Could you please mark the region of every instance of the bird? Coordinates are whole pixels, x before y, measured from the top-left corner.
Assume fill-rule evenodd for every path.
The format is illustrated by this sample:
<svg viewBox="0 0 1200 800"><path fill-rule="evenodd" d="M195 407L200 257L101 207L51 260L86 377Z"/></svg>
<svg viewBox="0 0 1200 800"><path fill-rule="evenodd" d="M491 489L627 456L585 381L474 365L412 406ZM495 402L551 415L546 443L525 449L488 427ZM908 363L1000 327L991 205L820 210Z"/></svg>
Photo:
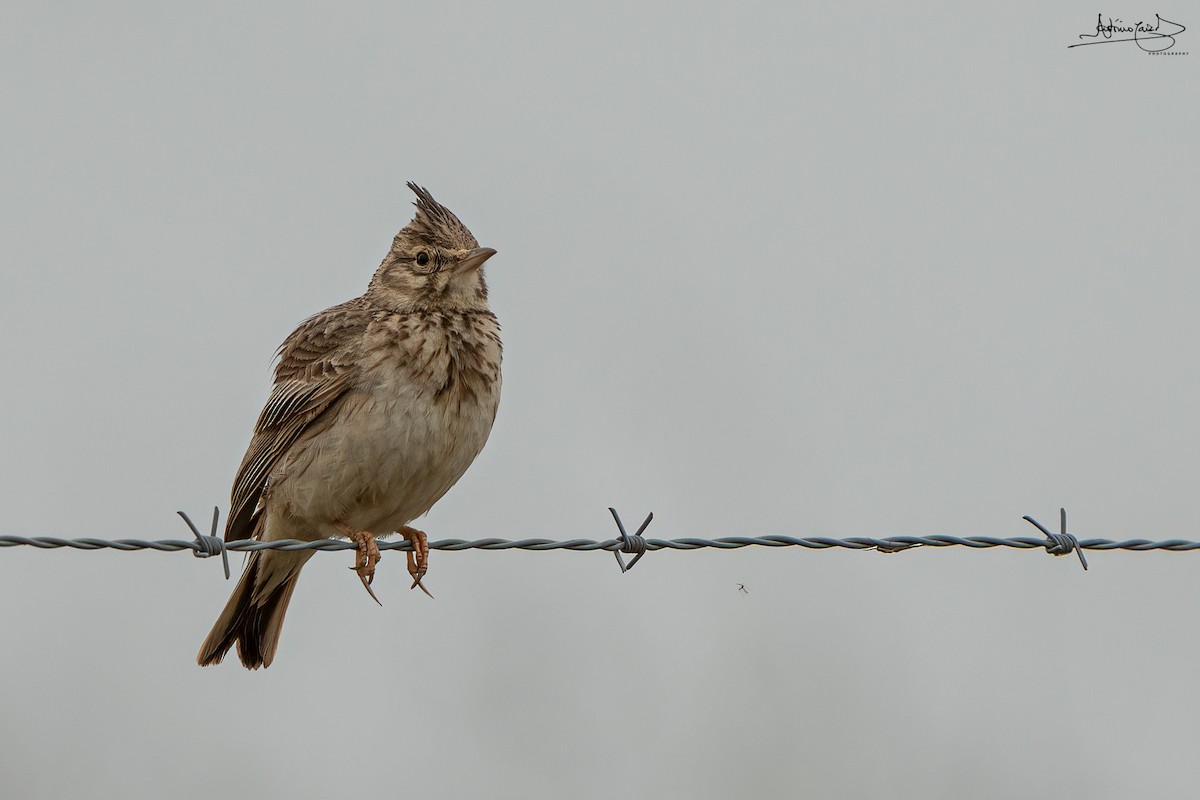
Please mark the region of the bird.
<svg viewBox="0 0 1200 800"><path fill-rule="evenodd" d="M413 544L406 554L413 587L423 589L429 554L427 535L408 524L428 511L457 482L484 447L496 418L501 386L502 347L499 324L489 305L483 266L497 251L480 245L460 219L421 186L406 183L416 197L414 218L397 234L363 295L310 316L279 346L273 389L260 414L233 484L225 541L346 538L355 544L354 570L369 594L380 555L376 537L397 533ZM233 645L246 669L268 668L275 659L284 618L301 570L314 551L259 550L250 555L236 587L197 654L200 666L219 664Z"/></svg>

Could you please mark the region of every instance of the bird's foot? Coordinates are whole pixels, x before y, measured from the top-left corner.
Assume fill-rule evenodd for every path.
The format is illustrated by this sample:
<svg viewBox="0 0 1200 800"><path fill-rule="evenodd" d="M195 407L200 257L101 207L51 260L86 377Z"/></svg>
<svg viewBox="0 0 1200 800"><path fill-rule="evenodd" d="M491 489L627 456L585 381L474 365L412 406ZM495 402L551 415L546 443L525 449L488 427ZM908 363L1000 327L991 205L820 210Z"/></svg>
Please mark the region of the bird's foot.
<svg viewBox="0 0 1200 800"><path fill-rule="evenodd" d="M419 588L432 599L433 596L421 581L427 572L429 552L429 548L426 534L419 530L406 526L396 532L412 543L413 549L406 552L409 573L413 578L413 583L410 588Z"/></svg>
<svg viewBox="0 0 1200 800"><path fill-rule="evenodd" d="M375 568L381 557L376 538L371 532L361 531L338 522L335 527L357 546L355 565L350 568L357 573L364 587L373 600L382 607L382 604L374 593L371 587L375 572Z"/></svg>

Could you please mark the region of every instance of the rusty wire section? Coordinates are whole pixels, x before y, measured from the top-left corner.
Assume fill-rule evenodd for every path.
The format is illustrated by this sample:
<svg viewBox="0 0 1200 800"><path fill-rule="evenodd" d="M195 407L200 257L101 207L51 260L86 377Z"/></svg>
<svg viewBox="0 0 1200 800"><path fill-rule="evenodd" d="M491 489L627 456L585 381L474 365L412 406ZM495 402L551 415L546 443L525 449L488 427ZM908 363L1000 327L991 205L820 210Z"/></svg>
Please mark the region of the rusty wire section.
<svg viewBox="0 0 1200 800"><path fill-rule="evenodd" d="M428 542L430 549L452 551L472 549L545 551L550 550L613 551L623 572L631 569L646 552L661 550L732 549L755 546L772 547L798 547L817 550L838 548L896 553L918 547L945 547L1041 549L1054 556L1076 553L1085 571L1088 567L1083 550L1169 551L1174 552L1200 550L1200 541L1176 539L1155 541L1146 539L1079 539L1066 531L1066 509L1060 509L1061 531L1053 534L1030 516L1023 517L1045 535L1041 537L952 536L948 535L837 538L772 535L748 537L653 539L642 536L654 515L649 515L635 534L628 534L615 509L610 509L621 536L605 540L576 539L558 540L539 538L517 539L487 538L471 540L449 539ZM29 546L44 549L66 548L84 550L114 549L120 551L189 551L199 558L220 555L229 578L228 551L297 550L335 551L356 549L356 545L346 540L326 539L311 541L289 539L269 541L243 540L224 542L218 535L218 513L215 508L210 535L202 534L183 511L179 513L196 537L191 540L154 540L0 536L0 547ZM380 550L412 550L412 544L406 540L379 540ZM620 557L621 552L636 555L627 566Z"/></svg>

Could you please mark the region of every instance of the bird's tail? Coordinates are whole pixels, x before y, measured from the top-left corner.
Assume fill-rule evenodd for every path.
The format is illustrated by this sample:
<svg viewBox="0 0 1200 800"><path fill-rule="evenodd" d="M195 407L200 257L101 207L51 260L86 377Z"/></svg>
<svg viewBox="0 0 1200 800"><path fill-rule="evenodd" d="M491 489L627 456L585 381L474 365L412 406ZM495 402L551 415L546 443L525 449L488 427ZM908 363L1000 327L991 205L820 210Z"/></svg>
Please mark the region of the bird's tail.
<svg viewBox="0 0 1200 800"><path fill-rule="evenodd" d="M201 666L220 663L235 642L242 665L250 669L270 666L275 656L285 615L301 569L314 551L259 551L252 553L236 587L200 650L197 659Z"/></svg>

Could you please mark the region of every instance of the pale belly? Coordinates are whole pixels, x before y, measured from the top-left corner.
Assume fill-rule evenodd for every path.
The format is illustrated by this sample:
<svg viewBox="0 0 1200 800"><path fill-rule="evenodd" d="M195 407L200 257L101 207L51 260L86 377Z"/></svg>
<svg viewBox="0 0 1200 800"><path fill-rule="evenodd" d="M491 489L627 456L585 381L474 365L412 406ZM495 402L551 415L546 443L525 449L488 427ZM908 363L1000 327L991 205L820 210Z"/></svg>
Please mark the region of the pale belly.
<svg viewBox="0 0 1200 800"><path fill-rule="evenodd" d="M335 421L294 449L271 474L266 501L267 527L264 538L320 538L340 535L335 522L379 535L393 532L428 511L459 479L485 445L495 416L500 387L479 397L436 400L426 389L392 384L349 395L336 411Z"/></svg>

